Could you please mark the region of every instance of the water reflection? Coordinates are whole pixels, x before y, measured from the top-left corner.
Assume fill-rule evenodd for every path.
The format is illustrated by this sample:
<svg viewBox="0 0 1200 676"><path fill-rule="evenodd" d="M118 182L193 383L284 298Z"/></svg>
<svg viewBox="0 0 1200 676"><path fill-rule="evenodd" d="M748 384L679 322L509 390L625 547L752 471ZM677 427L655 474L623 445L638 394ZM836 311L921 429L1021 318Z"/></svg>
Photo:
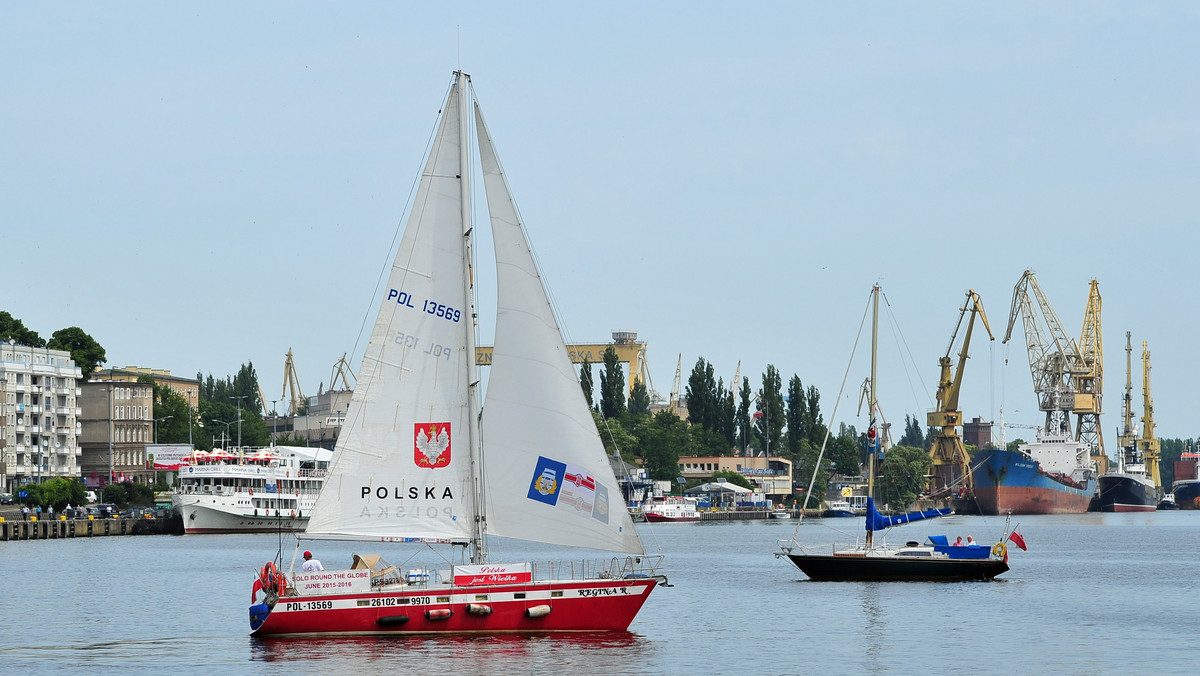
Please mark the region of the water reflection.
<svg viewBox="0 0 1200 676"><path fill-rule="evenodd" d="M613 632L601 634L571 634L531 635L513 634L479 635L397 635L370 637L291 638L249 638L250 661L263 662L295 662L334 659L342 666L356 662L363 666L384 663L404 658L406 668L425 660L436 660L439 667L465 670L469 673L487 673L498 663L527 665L531 673L539 671L539 663L549 672L572 664L610 667L618 670L636 667L633 657L643 660L652 646L644 637L628 632Z"/></svg>

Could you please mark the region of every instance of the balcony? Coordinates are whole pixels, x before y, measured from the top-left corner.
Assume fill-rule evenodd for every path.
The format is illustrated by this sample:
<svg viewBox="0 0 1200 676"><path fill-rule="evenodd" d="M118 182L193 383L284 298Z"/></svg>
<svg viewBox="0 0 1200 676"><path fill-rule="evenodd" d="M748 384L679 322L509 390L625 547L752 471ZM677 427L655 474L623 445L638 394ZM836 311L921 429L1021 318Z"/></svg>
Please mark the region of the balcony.
<svg viewBox="0 0 1200 676"><path fill-rule="evenodd" d="M70 434L74 432L74 428L69 426L58 426L55 428L55 432L60 435L66 435Z"/></svg>

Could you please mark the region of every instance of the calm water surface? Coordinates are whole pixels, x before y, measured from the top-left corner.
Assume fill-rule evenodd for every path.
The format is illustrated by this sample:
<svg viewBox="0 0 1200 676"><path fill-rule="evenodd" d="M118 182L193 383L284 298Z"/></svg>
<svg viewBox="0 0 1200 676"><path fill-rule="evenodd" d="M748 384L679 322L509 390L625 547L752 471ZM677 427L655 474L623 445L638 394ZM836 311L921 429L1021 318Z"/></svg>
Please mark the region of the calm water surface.
<svg viewBox="0 0 1200 676"><path fill-rule="evenodd" d="M796 522L768 521L648 525L641 528L648 549L664 552L672 588L657 588L626 635L591 637L515 637L259 640L248 637L247 609L252 573L279 548L275 535L153 536L0 543L0 568L5 582L0 607L9 631L0 646L0 663L10 672L223 674L264 673L321 674L404 672L473 674L650 673L660 674L949 673L1190 674L1200 672L1200 651L1190 629L1196 624L1200 562L1200 512L1155 513L1020 517L1029 552L1009 548L1011 571L993 583L812 583L787 561L773 557L777 540L792 536ZM1001 518L953 517L893 530L893 543L939 532L993 543L1004 526ZM348 565L352 553L381 552L399 567L415 567L429 552L349 543L307 542L329 568ZM860 520L807 520L798 537L805 543L842 542L859 535ZM560 560L577 555L504 541L498 560ZM295 541L284 542L289 559Z"/></svg>

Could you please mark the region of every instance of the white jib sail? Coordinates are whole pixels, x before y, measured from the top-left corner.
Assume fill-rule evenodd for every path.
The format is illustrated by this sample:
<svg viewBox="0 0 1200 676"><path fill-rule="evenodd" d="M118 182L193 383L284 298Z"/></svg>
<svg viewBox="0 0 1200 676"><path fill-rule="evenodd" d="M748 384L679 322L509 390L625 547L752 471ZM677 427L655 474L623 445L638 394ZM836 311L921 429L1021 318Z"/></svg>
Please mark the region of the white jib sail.
<svg viewBox="0 0 1200 676"><path fill-rule="evenodd" d="M477 104L475 110L478 143L496 254L498 305L493 358L482 415L483 457L488 533L541 542L641 554L643 549L588 408L485 125Z"/></svg>
<svg viewBox="0 0 1200 676"><path fill-rule="evenodd" d="M468 354L468 332L473 330L469 307L465 307L467 277L460 186L459 118L463 113L461 85L451 88L409 219L392 266L326 484L315 505L307 529L307 536L371 540L459 540L471 537L475 500L471 482L467 383L474 370L474 354Z"/></svg>

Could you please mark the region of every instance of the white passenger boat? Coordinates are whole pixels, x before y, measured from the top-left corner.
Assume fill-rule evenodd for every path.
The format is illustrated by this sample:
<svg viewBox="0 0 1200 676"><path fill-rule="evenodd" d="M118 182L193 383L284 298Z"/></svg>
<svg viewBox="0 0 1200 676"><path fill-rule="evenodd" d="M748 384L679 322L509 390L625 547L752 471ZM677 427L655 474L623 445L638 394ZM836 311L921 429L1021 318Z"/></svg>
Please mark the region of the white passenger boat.
<svg viewBox="0 0 1200 676"><path fill-rule="evenodd" d="M324 482L332 452L321 448L277 446L257 449L219 449L209 453L198 451L187 458L186 464L179 469L180 484L173 498L176 509L182 516L185 533L213 533L303 531L307 525L311 509Z"/></svg>

